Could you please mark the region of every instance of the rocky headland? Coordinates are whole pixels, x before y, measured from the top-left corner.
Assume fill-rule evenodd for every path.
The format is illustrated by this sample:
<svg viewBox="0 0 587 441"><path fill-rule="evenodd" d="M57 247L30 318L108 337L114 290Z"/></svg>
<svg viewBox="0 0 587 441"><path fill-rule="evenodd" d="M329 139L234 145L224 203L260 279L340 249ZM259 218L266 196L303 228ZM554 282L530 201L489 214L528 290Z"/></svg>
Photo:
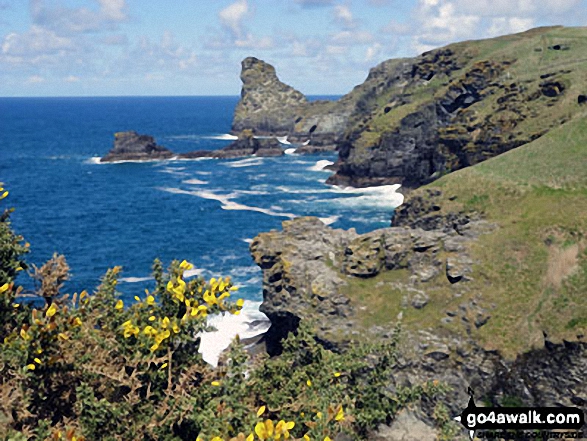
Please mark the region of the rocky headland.
<svg viewBox="0 0 587 441"><path fill-rule="evenodd" d="M399 183L406 187L416 187L430 182L447 173L475 164L541 137L582 111L585 101L585 85L581 73L584 67L580 40L586 33L585 28L564 28L559 26L534 29L526 32L492 39L458 43L430 51L413 58L388 60L371 69L365 81L337 101L308 101L303 94L280 81L273 66L250 56L242 62L242 85L241 99L236 107L232 127L234 134L247 128L260 135L283 136L299 142L310 140L310 146L335 148L339 153L337 172L327 182L358 187Z"/></svg>

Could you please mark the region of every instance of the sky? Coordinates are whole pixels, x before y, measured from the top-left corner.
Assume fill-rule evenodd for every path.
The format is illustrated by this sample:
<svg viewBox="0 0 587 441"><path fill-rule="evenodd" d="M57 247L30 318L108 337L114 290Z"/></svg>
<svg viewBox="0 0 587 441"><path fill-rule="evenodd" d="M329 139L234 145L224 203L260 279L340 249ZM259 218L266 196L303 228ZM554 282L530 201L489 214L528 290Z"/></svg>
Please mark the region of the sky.
<svg viewBox="0 0 587 441"><path fill-rule="evenodd" d="M238 95L240 91L240 61L247 56L255 56L274 65L281 80L309 95L337 95L346 93L365 79L370 68L389 58L410 57L439 46L458 41L491 37L548 25L587 26L587 0L171 0L0 0L0 96L145 96Z"/></svg>

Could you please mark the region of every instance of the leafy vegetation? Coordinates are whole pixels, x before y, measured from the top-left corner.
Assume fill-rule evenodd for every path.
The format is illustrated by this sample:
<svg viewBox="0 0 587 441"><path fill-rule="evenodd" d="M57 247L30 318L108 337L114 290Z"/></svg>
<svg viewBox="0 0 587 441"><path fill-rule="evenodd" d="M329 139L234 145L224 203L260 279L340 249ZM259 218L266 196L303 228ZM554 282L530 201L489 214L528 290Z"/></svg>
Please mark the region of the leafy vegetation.
<svg viewBox="0 0 587 441"><path fill-rule="evenodd" d="M120 267L109 269L94 293L62 294L61 289L69 270L65 257L56 255L32 274L41 283L37 294L45 303L37 308L21 300L22 290L15 281L16 273L25 266L22 257L27 249L9 227L9 213L5 212L0 225L1 260L0 315L0 439L21 440L29 439L70 441L131 439L160 440L240 441L294 439L328 441L345 432L353 439L364 439L380 423L389 423L401 408L420 399L434 399L446 389L436 381L390 391L388 386L395 361L399 328L391 342L352 345L343 353L331 352L315 341L309 324L285 339L283 355L273 358L262 356L252 360L237 337L226 354L227 362L216 369L207 365L199 353L199 333L208 329L205 318L211 314L240 314L244 301L230 299L237 289L228 278L186 279L185 272L193 267L190 263L173 261L166 272L159 260L153 266L155 288L126 306L116 288Z"/></svg>

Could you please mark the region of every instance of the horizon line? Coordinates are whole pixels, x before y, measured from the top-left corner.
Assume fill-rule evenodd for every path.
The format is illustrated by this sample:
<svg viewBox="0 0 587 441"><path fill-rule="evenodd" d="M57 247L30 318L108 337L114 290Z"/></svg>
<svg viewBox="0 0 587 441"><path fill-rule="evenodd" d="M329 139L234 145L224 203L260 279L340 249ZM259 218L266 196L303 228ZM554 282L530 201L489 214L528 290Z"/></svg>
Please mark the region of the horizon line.
<svg viewBox="0 0 587 441"><path fill-rule="evenodd" d="M28 96L0 96L0 99L20 99L53 98L189 98L196 97L219 98L240 98L240 94L234 95L50 95ZM345 94L305 94L306 97L322 96L327 97L340 97Z"/></svg>

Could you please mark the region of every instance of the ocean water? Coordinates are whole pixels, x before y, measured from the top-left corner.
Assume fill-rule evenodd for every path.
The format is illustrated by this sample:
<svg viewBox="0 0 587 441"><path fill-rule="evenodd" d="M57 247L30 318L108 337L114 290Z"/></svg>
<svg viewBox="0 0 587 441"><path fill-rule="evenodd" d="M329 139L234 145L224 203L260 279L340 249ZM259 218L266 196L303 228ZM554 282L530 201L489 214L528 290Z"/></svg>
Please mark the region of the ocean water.
<svg viewBox="0 0 587 441"><path fill-rule="evenodd" d="M240 288L239 295L256 305L261 299L261 272L251 259L248 249L251 239L261 232L281 228L281 221L303 215L317 216L336 228L356 228L359 233L388 226L394 207L401 203L401 197L390 188L357 190L332 187L323 183L330 174L322 167L336 160L336 154L297 156L292 145L283 145L288 154L277 158L247 158L228 160L205 159L186 161L175 160L141 163L98 164L97 159L111 149L115 132L129 130L154 136L158 143L176 152L222 148L230 142L228 134L237 97L109 97L105 98L0 98L0 180L11 193L7 203L16 209L12 216L14 229L32 244L27 261L40 265L55 252L65 254L73 275L64 288L68 292L92 291L108 268L118 264L123 267L119 288L124 298L129 299L154 285L150 275L152 260L158 256L166 265L173 259L185 259L195 264L198 273L206 277L230 275ZM21 282L30 291L35 287L23 278Z"/></svg>

